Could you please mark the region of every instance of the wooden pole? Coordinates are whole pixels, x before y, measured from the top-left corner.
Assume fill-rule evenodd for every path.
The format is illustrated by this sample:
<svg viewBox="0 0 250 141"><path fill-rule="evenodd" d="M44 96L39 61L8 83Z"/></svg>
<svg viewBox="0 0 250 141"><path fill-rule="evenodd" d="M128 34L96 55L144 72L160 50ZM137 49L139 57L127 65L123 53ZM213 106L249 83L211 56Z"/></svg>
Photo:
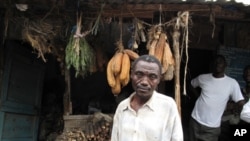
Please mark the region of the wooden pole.
<svg viewBox="0 0 250 141"><path fill-rule="evenodd" d="M64 104L64 115L68 115L72 114L72 109L71 100L70 93L71 93L70 86L71 88L70 83L70 74L69 70L65 67L65 90L63 102Z"/></svg>
<svg viewBox="0 0 250 141"><path fill-rule="evenodd" d="M173 41L173 50L176 64L175 65L174 77L175 85L175 99L177 106L180 116L181 116L181 105L180 88L180 57L179 40L180 34L179 30L179 26L177 25L175 25L174 28L173 37L172 35Z"/></svg>

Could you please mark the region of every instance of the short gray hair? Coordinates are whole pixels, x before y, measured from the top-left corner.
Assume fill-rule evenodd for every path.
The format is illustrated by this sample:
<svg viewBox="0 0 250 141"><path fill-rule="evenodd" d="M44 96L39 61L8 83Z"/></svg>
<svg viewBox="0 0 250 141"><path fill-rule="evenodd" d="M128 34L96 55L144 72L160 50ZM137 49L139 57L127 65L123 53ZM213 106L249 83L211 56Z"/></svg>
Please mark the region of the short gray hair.
<svg viewBox="0 0 250 141"><path fill-rule="evenodd" d="M131 67L132 71L133 69L139 61L143 61L151 63L156 63L158 65L160 73L159 71L160 75L162 72L162 66L159 60L155 57L151 55L145 54L147 55L143 55L138 58L132 63Z"/></svg>

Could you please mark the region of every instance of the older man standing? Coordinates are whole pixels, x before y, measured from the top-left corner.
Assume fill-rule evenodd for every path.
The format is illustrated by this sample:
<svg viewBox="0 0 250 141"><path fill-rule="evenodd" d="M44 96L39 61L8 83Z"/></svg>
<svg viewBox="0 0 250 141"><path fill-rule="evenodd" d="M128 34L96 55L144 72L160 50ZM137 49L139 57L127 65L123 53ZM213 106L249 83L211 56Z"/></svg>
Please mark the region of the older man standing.
<svg viewBox="0 0 250 141"><path fill-rule="evenodd" d="M183 141L183 132L180 118L175 101L170 97L159 93L155 91L160 81L161 77L161 72L162 68L160 63L155 57L148 55L141 56L133 62L131 70L131 80L134 91L129 97L121 102L117 107L116 112L114 116L112 132L111 141Z"/></svg>

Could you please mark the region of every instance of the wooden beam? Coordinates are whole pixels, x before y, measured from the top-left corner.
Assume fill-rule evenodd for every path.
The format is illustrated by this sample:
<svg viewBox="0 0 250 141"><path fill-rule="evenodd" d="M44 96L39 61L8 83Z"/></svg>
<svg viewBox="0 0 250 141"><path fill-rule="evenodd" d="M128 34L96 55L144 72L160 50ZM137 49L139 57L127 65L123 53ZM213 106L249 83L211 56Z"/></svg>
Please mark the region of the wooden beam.
<svg viewBox="0 0 250 141"><path fill-rule="evenodd" d="M204 16L209 17L212 12L214 14L216 18L235 19L242 19L245 17L245 13L238 11L230 11L222 8L221 6L217 5L194 4L193 4L162 4L161 7L162 12L171 12L188 11L192 14L200 16ZM160 10L160 5L158 4L129 4L125 5L115 5L117 6L111 5L106 5L103 10L103 16L108 17L117 17L121 16L126 17L149 18L153 18L155 12L159 12ZM96 4L91 11L99 11L100 7L99 8Z"/></svg>
<svg viewBox="0 0 250 141"><path fill-rule="evenodd" d="M161 7L162 11L212 11L210 10L215 11L217 12L222 10L221 6L217 5L211 5L199 4L201 5L195 4L162 4ZM148 11L160 11L160 4L129 4L125 5L115 5L117 6L111 5L107 5L104 7L104 11L115 10L121 10L121 9L129 11L136 11L138 10L143 11L147 10ZM97 4L95 7L92 8L97 9L100 7Z"/></svg>
<svg viewBox="0 0 250 141"><path fill-rule="evenodd" d="M131 17L142 18L149 18L149 19L153 18L154 14L154 11L147 11L149 10L143 11L139 10L135 11L126 11L122 12L119 10L111 10L109 11L104 11L102 15L102 16L107 17L119 17L121 16L127 18Z"/></svg>
<svg viewBox="0 0 250 141"><path fill-rule="evenodd" d="M149 10L160 11L160 6L163 12L164 11L210 11L212 9L214 11L220 11L221 9L221 7L217 5L212 5L212 6L201 4L200 5L196 4L162 4L164 5L156 4L136 4L134 5L125 5L126 7L126 9L141 10Z"/></svg>

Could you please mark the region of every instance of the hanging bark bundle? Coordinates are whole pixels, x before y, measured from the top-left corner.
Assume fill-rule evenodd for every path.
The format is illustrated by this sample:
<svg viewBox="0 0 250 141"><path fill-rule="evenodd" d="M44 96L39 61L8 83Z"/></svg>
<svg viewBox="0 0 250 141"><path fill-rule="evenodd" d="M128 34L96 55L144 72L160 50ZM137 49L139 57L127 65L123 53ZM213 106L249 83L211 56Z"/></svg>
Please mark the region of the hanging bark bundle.
<svg viewBox="0 0 250 141"><path fill-rule="evenodd" d="M175 61L173 55L171 51L170 46L167 40L167 37L166 32L165 34L160 26L153 26L149 31L148 35L149 39L149 41L147 44L148 54L151 55L155 56L160 62L162 65L162 72L164 77L162 78L165 80L172 80L174 75L173 76Z"/></svg>

